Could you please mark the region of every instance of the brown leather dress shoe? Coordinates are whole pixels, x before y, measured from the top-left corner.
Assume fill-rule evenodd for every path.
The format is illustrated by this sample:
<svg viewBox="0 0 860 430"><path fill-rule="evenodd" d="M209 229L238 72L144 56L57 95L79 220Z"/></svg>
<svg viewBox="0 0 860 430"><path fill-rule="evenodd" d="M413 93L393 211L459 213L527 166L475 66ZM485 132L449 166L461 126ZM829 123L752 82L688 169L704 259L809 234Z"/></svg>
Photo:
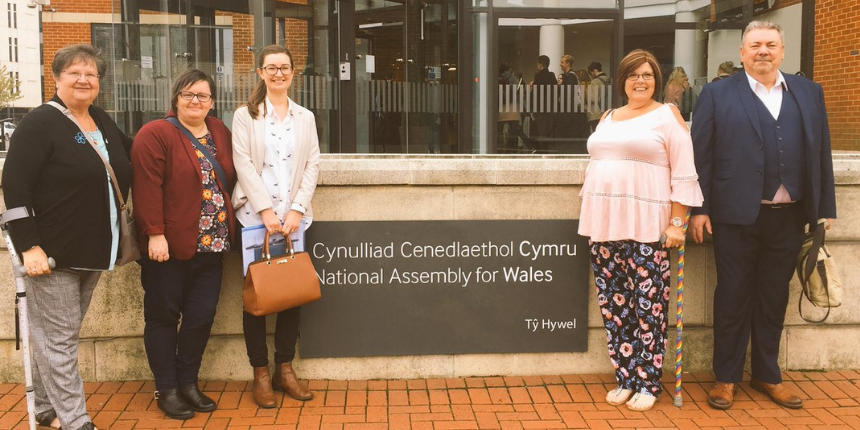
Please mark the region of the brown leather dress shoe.
<svg viewBox="0 0 860 430"><path fill-rule="evenodd" d="M276 406L276 402L272 387L272 382L269 370L267 366L261 367L254 367L253 395L255 403L262 408L273 408Z"/></svg>
<svg viewBox="0 0 860 430"><path fill-rule="evenodd" d="M753 379L750 383L751 388L766 394L772 401L781 406L792 409L801 409L803 406L803 400L798 396L792 392L782 383L776 384L771 384Z"/></svg>
<svg viewBox="0 0 860 430"><path fill-rule="evenodd" d="M709 404L712 408L720 410L727 410L733 405L734 396L737 391L737 385L733 383L718 382L715 383L714 388L709 392L708 401Z"/></svg>
<svg viewBox="0 0 860 430"><path fill-rule="evenodd" d="M314 395L308 388L299 382L290 362L289 362L276 365L276 370L275 379L273 382L274 389L282 391L294 399L303 401L312 399Z"/></svg>

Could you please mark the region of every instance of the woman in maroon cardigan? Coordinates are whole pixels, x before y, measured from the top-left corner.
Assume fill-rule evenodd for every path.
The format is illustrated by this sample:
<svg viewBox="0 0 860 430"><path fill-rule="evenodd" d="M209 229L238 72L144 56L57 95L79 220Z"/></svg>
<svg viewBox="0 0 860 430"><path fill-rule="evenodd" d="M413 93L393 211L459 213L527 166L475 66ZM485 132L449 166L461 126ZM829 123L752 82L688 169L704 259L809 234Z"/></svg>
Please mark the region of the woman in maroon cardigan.
<svg viewBox="0 0 860 430"><path fill-rule="evenodd" d="M197 383L198 373L213 321L221 287L222 271L222 255L230 249L234 225L234 211L228 194L236 180L232 159L231 133L221 121L208 115L214 103L214 81L202 71L191 69L178 76L172 86L172 110L166 119L149 122L137 134L132 149L131 158L134 175L132 188L136 220L144 256L141 260L141 280L144 290L144 341L150 367L155 378L157 405L168 417L185 420L194 416L194 411L209 412L216 408L216 403L200 392ZM187 132L195 137L199 145L193 144ZM203 151L218 161L215 166Z"/></svg>

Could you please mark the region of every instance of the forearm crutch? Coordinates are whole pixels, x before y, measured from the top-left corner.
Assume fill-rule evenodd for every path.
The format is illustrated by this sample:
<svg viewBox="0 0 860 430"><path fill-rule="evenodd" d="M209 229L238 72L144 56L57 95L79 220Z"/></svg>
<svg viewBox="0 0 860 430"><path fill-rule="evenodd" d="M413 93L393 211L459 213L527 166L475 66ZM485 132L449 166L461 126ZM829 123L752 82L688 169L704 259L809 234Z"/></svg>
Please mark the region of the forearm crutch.
<svg viewBox="0 0 860 430"><path fill-rule="evenodd" d="M678 407L682 407L682 397L681 393L682 381L682 362L683 358L682 354L683 344L682 340L683 324L683 307L684 271L684 260L685 244L683 243L679 246L678 253L677 294L676 305L676 345L675 368L675 384L674 405ZM690 211L688 211L685 216L683 227L684 235L686 233L690 217Z"/></svg>
<svg viewBox="0 0 860 430"><path fill-rule="evenodd" d="M8 231L8 223L20 219L31 216L24 206L18 208L10 209L0 214L0 225L12 262L13 274L16 284L16 293L15 297L16 307L16 349L22 349L24 366L26 398L28 415L29 429L36 430L35 411L35 405L29 344L29 321L27 304L26 289L23 278L28 275L26 269L20 261ZM54 260L49 258L49 266L54 267ZM20 339L20 348L18 341Z"/></svg>

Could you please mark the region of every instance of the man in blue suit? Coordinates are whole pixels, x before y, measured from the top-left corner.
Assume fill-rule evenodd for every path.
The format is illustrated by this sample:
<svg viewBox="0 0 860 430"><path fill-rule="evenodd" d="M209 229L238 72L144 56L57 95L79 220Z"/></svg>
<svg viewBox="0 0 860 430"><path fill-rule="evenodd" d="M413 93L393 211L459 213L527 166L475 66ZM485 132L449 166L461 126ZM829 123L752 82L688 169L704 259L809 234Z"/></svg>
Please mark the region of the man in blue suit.
<svg viewBox="0 0 860 430"><path fill-rule="evenodd" d="M740 50L744 72L705 86L698 98L692 117L692 134L697 172L705 200L701 208L692 208L691 235L700 244L705 231L712 233L717 271L717 285L714 300L714 345L713 368L717 382L709 394L709 404L715 409L729 409L743 375L747 346L751 336L751 387L766 394L777 404L792 409L802 408L803 400L783 385L777 360L788 298L789 284L807 224L815 228L818 218L828 218L827 229L836 215L835 194L829 131L821 86L802 77L782 74L779 70L785 51L783 31L777 24L754 20L745 29Z"/></svg>

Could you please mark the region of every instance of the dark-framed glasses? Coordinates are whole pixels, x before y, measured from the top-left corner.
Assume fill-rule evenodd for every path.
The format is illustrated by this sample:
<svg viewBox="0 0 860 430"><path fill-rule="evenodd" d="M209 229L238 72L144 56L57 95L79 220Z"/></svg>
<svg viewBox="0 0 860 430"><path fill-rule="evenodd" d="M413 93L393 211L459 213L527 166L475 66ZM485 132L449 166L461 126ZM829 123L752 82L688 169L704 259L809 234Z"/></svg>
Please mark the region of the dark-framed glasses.
<svg viewBox="0 0 860 430"><path fill-rule="evenodd" d="M269 65L262 68L267 74L272 76L276 75L279 70L282 74L285 75L291 74L293 70L292 66L286 65L280 67L273 65Z"/></svg>
<svg viewBox="0 0 860 430"><path fill-rule="evenodd" d="M653 81L655 78L654 74L650 73L644 73L640 74L632 73L627 75L627 81L635 82L636 81L641 77L643 80L648 81Z"/></svg>
<svg viewBox="0 0 860 430"><path fill-rule="evenodd" d="M197 97L198 101L204 103L210 101L212 97L211 94L203 93L195 93L188 91L182 91L178 94L182 99L190 101L195 97Z"/></svg>

